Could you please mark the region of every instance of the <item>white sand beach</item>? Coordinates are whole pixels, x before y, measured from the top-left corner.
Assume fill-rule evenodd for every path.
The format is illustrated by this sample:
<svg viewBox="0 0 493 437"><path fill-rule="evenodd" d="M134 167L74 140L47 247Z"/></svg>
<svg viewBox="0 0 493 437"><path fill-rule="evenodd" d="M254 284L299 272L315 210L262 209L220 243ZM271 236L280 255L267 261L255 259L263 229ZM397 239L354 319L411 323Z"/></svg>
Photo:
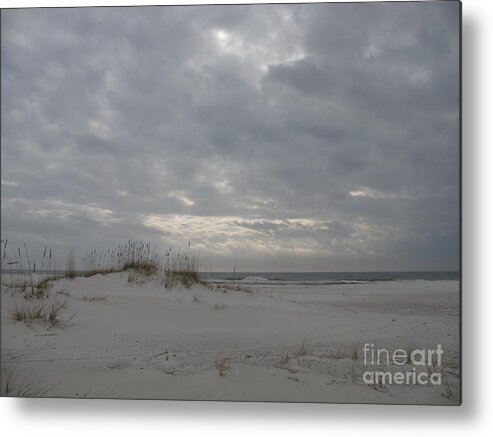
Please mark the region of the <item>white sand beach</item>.
<svg viewBox="0 0 493 437"><path fill-rule="evenodd" d="M54 327L47 321L14 321L11 310L28 303L16 289L2 287L2 323L1 344L2 370L12 372L18 382L33 382L35 387L46 388L45 397L89 397L269 401L446 404L459 404L459 281L393 281L362 284L303 286L285 286L260 285L239 289L235 286L194 284L189 290L181 286L167 291L157 277L129 282L129 271L89 277L66 278L52 281L46 302L65 303ZM436 369L424 368L426 372L441 371L442 384L366 384L361 375L372 366L364 366L363 347L365 343L388 349L436 348L439 343L444 352L440 365ZM400 366L375 366L381 370L422 372L410 363Z"/></svg>

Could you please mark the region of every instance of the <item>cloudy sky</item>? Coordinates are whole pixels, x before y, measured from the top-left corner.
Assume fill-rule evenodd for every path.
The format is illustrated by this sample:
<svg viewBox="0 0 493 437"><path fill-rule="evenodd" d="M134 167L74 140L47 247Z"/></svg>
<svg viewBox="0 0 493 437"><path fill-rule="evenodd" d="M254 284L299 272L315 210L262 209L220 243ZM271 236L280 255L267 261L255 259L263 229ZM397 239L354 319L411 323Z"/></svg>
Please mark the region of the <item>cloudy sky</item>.
<svg viewBox="0 0 493 437"><path fill-rule="evenodd" d="M24 242L35 251L46 244L57 251L112 248L128 239L151 241L162 247L191 245L214 270L268 271L457 270L459 261L459 5L455 2L424 3L337 4L6 10L1 14L1 119L1 234L15 245Z"/></svg>

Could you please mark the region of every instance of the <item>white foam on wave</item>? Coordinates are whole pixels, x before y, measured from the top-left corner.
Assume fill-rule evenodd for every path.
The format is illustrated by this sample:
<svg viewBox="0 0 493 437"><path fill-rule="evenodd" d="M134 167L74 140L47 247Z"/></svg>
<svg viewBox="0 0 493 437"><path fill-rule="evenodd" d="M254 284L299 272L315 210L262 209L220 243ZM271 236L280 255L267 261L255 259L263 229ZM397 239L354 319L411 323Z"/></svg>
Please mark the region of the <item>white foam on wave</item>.
<svg viewBox="0 0 493 437"><path fill-rule="evenodd" d="M269 279L261 276L248 276L236 282L255 283L262 283L271 282Z"/></svg>

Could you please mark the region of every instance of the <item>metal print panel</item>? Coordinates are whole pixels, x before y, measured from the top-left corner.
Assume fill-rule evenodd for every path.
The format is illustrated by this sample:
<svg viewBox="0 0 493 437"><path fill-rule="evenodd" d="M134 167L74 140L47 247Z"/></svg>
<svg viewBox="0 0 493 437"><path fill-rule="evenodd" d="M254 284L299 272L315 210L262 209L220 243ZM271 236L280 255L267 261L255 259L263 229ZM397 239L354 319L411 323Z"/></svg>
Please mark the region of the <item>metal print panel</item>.
<svg viewBox="0 0 493 437"><path fill-rule="evenodd" d="M1 12L1 388L2 396L456 405L461 403L460 334L460 66L461 4L454 1L418 2L221 5L147 7L6 9Z"/></svg>

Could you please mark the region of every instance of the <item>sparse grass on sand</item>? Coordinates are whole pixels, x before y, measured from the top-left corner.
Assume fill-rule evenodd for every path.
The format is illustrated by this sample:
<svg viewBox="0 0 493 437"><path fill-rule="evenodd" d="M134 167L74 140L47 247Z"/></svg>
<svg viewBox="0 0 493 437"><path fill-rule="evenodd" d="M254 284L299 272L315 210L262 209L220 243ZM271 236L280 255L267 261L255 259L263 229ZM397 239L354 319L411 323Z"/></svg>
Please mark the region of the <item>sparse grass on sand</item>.
<svg viewBox="0 0 493 437"><path fill-rule="evenodd" d="M47 395L53 386L44 386L34 379L27 377L13 367L1 369L1 374L0 395L3 397L43 397Z"/></svg>

